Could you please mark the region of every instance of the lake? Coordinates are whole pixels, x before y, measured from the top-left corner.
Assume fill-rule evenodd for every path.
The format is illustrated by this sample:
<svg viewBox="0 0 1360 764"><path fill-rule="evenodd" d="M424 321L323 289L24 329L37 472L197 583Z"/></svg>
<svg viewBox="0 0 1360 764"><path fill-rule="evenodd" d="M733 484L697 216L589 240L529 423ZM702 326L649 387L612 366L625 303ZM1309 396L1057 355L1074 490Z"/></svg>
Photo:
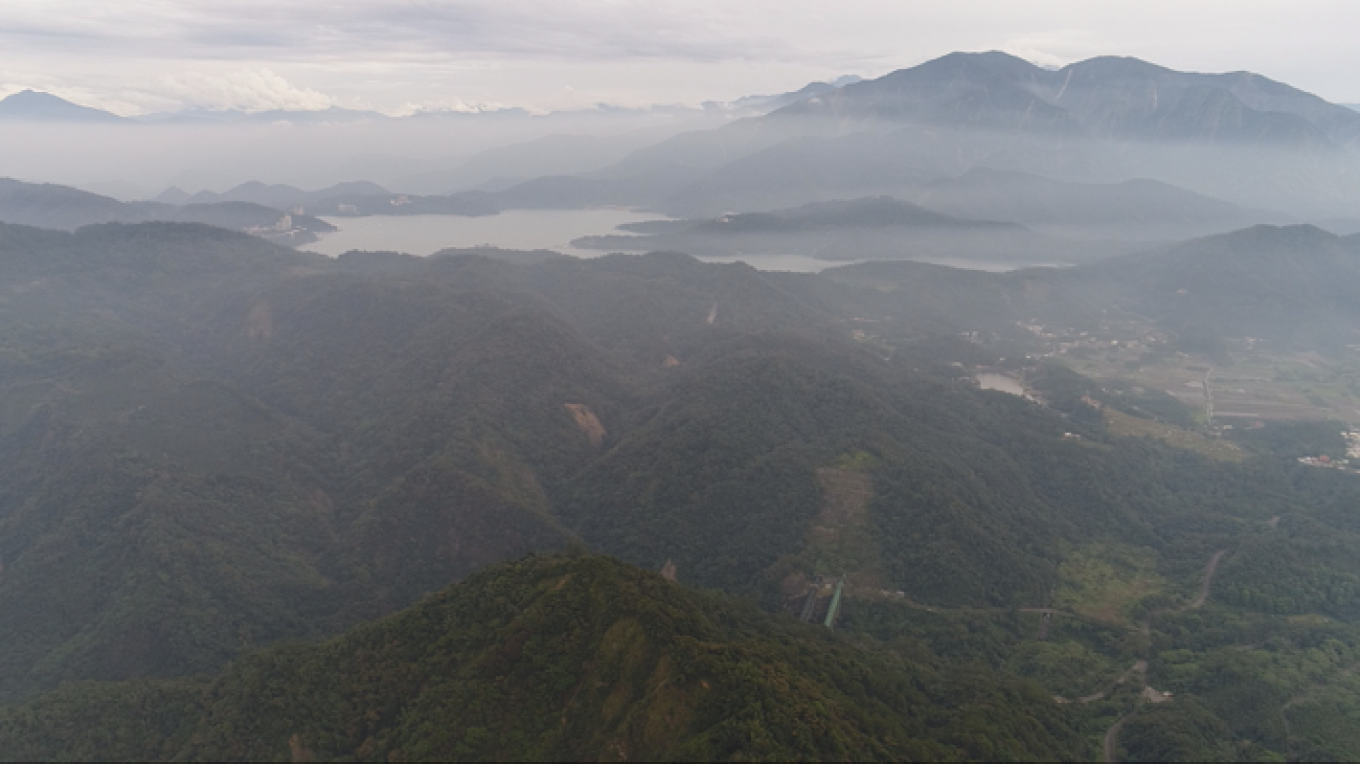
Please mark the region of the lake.
<svg viewBox="0 0 1360 764"><path fill-rule="evenodd" d="M425 256L449 247L471 247L490 244L505 249L549 249L579 257L596 257L606 253L575 249L569 245L572 240L586 235L616 233L615 227L624 223L658 219L663 216L618 209L594 209L590 210L512 210L489 216L419 215L322 218L340 229L300 249L335 256L353 250L385 250Z"/></svg>
<svg viewBox="0 0 1360 764"><path fill-rule="evenodd" d="M661 215L622 209L605 208L586 210L509 210L496 215L473 217L445 215L372 216L364 217L328 217L322 218L341 230L322 235L319 241L299 247L303 250L334 256L353 250L394 251L426 256L446 248L491 245L506 249L549 249L580 258L595 258L609 253L603 251L578 249L570 245L571 240L587 235L620 234L615 228L620 224L667 218ZM815 273L831 267L850 265L857 261L825 261L802 255L763 254L756 256L700 257L702 261L720 263L745 262L759 270ZM1024 266L1013 264L949 260L937 263L976 270L1003 271Z"/></svg>
<svg viewBox="0 0 1360 764"><path fill-rule="evenodd" d="M976 378L981 388L989 390L996 390L1023 397L1025 393L1024 388L1018 380L1006 374L986 372L976 374Z"/></svg>

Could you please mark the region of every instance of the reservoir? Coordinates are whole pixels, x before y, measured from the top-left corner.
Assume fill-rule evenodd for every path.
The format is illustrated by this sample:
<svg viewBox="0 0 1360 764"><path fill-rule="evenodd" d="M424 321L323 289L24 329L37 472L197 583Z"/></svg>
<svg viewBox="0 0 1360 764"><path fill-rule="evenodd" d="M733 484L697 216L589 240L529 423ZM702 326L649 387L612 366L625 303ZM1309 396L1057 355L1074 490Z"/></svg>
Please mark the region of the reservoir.
<svg viewBox="0 0 1360 764"><path fill-rule="evenodd" d="M619 209L594 209L590 210L512 210L493 215L470 217L450 215L419 215L322 218L341 230L321 236L319 241L299 248L304 250L334 256L353 250L394 251L423 256L451 247L465 248L490 244L505 249L549 249L579 257L596 257L606 253L574 249L569 243L574 239L588 235L612 233L617 225L659 219L659 215Z"/></svg>
<svg viewBox="0 0 1360 764"><path fill-rule="evenodd" d="M621 224L666 218L656 214L620 209L605 208L588 210L511 210L488 216L420 215L322 218L341 230L322 235L320 240L298 248L335 257L351 250L392 251L424 256L452 247L464 248L486 245L519 250L548 249L579 258L596 258L610 253L605 251L580 249L571 246L571 241L582 236L623 233L614 229ZM831 262L800 255L763 254L758 256L698 257L703 261L717 263L746 262L759 270L805 272L818 272L826 268L854 264L846 261Z"/></svg>
<svg viewBox="0 0 1360 764"><path fill-rule="evenodd" d="M975 374L976 378L982 389L996 390L1024 397L1024 390L1019 381L1012 377L1001 373L987 372Z"/></svg>
<svg viewBox="0 0 1360 764"><path fill-rule="evenodd" d="M605 251L577 249L569 242L586 235L621 234L615 228L621 224L666 218L661 215L617 208L582 210L510 210L488 216L422 215L349 217L327 217L323 219L340 229L298 249L335 257L351 250L395 251L424 257L447 248L464 248L488 245L517 250L548 249L579 258L593 258L609 254ZM813 273L862 261L826 261L799 254L761 254L746 256L698 257L702 261L718 263L744 262L759 270ZM937 264L976 270L1003 271L1024 267L1029 264L947 259L933 261Z"/></svg>

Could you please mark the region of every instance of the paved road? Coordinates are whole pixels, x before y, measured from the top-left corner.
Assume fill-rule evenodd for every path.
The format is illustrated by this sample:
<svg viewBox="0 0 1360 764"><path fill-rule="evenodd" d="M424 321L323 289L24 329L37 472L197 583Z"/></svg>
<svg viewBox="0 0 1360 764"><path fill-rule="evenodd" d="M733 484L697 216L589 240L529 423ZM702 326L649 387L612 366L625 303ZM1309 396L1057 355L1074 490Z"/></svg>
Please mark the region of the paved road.
<svg viewBox="0 0 1360 764"><path fill-rule="evenodd" d="M1126 721L1135 714L1132 713L1120 719L1107 731L1104 737L1104 761L1112 764L1117 761L1116 746L1118 734Z"/></svg>
<svg viewBox="0 0 1360 764"><path fill-rule="evenodd" d="M1135 674L1146 675L1147 662L1140 659L1114 681L1107 689L1085 696L1080 697L1074 700L1070 700L1061 696L1054 696L1054 700L1061 704L1094 702L1102 699L1112 692L1118 685L1123 683L1131 676Z"/></svg>

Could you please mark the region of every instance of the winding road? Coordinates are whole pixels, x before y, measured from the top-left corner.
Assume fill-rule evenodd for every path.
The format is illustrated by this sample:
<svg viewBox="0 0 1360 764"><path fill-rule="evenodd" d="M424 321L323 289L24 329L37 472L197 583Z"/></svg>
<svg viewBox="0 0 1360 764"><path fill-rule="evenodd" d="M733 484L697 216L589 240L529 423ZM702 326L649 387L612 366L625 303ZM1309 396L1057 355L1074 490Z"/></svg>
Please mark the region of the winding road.
<svg viewBox="0 0 1360 764"><path fill-rule="evenodd" d="M1152 618L1164 612L1180 612L1201 608L1207 600L1217 568L1227 550L1219 550L1212 555L1206 567L1198 595L1189 604L1175 610L1165 609L1153 611L1143 621L1140 630L1144 636L1150 636ZM1108 730L1104 737L1104 760L1112 764L1117 761L1116 750L1118 735L1125 722L1137 713L1137 710L1117 720ZM1147 665L1145 661L1139 661L1145 670Z"/></svg>
<svg viewBox="0 0 1360 764"><path fill-rule="evenodd" d="M1126 721L1136 714L1136 711L1121 718L1113 725L1108 729L1104 737L1103 744L1104 761L1113 763L1117 761L1116 750L1117 735Z"/></svg>
<svg viewBox="0 0 1360 764"><path fill-rule="evenodd" d="M1213 576L1215 575L1217 567L1226 550L1220 550L1213 555L1206 569L1199 594L1190 604L1188 609L1197 609L1203 606L1206 602L1212 581Z"/></svg>

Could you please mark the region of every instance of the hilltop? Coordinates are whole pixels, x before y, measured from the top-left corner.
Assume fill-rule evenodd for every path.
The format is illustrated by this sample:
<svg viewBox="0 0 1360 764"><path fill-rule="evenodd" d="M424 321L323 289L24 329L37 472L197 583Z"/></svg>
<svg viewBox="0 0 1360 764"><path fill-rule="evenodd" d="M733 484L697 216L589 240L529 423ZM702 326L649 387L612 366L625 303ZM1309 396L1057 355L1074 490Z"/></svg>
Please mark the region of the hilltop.
<svg viewBox="0 0 1360 764"><path fill-rule="evenodd" d="M0 222L64 230L72 230L88 225L104 223L135 223L153 221L202 223L240 231L247 231L280 244L295 246L315 241L317 234L337 230L334 226L318 218L295 211L289 213L257 203L239 200L205 202L186 199L182 205L158 202L122 202L112 198L57 184L33 184L0 177Z"/></svg>
<svg viewBox="0 0 1360 764"><path fill-rule="evenodd" d="M112 124L126 122L123 118L110 112L79 105L50 94L31 90L24 90L6 97L0 101L0 120L11 120L53 122L107 123Z"/></svg>
<svg viewBox="0 0 1360 764"><path fill-rule="evenodd" d="M394 615L322 644L285 646L245 657L218 677L173 683L74 685L22 707L0 711L0 759L105 758L199 760L299 758L384 760L521 759L919 759L1036 758L1077 761L1091 754L1064 710L1021 681L990 683L836 639L823 628L767 615L725 597L695 592L603 557L539 558L496 566Z"/></svg>

